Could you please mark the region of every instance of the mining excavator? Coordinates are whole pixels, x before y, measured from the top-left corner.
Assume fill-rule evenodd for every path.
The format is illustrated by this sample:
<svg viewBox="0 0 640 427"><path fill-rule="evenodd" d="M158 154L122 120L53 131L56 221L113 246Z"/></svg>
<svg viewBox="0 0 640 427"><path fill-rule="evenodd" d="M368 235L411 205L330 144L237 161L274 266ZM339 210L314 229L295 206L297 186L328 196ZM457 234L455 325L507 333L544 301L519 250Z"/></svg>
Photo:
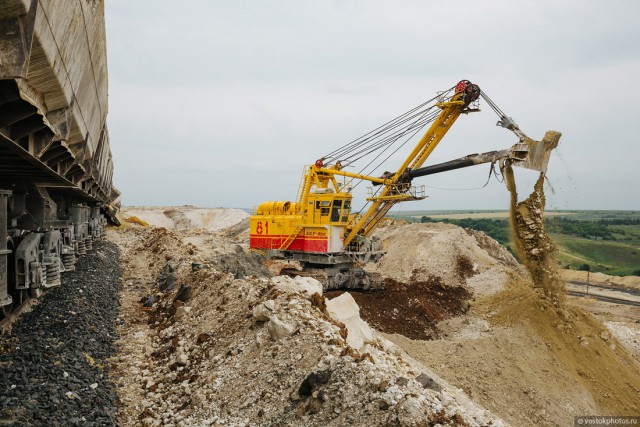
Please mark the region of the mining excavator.
<svg viewBox="0 0 640 427"><path fill-rule="evenodd" d="M541 141L535 141L525 135L511 118L505 115L477 85L463 79L453 87L366 134L316 160L313 164L305 166L296 201L267 201L256 207L250 219L250 246L252 250L264 253L268 258L292 261L295 268L284 269L285 273L317 277L326 289L368 289L379 287L379 279L362 269L365 263L379 260L385 253L380 241L371 235L394 205L401 202L425 199L425 185L414 187L412 179L474 165L490 163L493 171L496 164L501 168L508 164L545 172L551 151L558 145L560 133L550 130ZM512 131L518 138L518 142L508 149L470 155L444 163L423 167L424 163L460 115L478 112L480 97L499 115L498 125ZM380 176L373 176L365 171L377 169L428 125L427 130L395 172L385 172ZM371 182L366 206L358 212L352 211L352 191L361 182ZM369 163L358 172L350 172L345 169L364 159Z"/></svg>

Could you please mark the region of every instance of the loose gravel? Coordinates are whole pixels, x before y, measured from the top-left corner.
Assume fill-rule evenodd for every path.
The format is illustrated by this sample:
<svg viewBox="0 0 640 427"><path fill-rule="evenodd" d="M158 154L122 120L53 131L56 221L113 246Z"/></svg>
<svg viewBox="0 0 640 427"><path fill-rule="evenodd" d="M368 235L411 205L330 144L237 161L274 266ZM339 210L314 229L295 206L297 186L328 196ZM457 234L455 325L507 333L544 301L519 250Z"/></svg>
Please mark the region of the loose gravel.
<svg viewBox="0 0 640 427"><path fill-rule="evenodd" d="M115 353L116 327L119 305L120 277L119 250L115 244L104 241L94 242L94 252L79 258L75 272L63 274L62 285L45 293L31 312L25 313L14 327L10 336L0 337L0 425L23 426L104 426L116 425L115 417L117 397L108 378L107 359Z"/></svg>

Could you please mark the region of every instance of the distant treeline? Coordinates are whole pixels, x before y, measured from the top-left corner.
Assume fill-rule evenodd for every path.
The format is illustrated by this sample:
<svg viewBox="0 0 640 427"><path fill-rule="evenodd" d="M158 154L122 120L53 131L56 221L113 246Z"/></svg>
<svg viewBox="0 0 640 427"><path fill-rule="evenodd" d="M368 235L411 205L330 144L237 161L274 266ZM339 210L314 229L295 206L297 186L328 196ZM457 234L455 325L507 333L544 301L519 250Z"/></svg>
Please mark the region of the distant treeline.
<svg viewBox="0 0 640 427"><path fill-rule="evenodd" d="M597 222L606 225L640 225L640 219L623 218L620 218L616 219L600 219L595 222Z"/></svg>
<svg viewBox="0 0 640 427"><path fill-rule="evenodd" d="M550 233L558 248L560 254L558 260L566 268L604 272L608 274L625 275L640 275L638 252L640 254L640 218L589 218L578 219L560 216L547 216L545 220L545 230ZM511 248L509 220L505 218L452 219L444 218L435 219L424 215L419 220L424 223L433 222L441 222L453 224L466 228L482 231L503 245L517 257ZM579 260L590 261L585 263Z"/></svg>
<svg viewBox="0 0 640 427"><path fill-rule="evenodd" d="M545 218L545 228L547 232L561 234L590 239L615 240L614 233L620 233L622 230L613 229L609 227L612 223L608 221L604 222L602 220L596 221L591 221L575 220L564 217L553 217L549 218Z"/></svg>
<svg viewBox="0 0 640 427"><path fill-rule="evenodd" d="M505 244L509 243L510 239L510 234L508 222L506 219L487 219L489 218L473 219L469 218L463 219L449 219L445 218L441 219L434 219L424 215L421 219L421 223L436 222L440 222L458 225L458 226L484 232L500 243Z"/></svg>
<svg viewBox="0 0 640 427"><path fill-rule="evenodd" d="M587 220L577 220L561 216L557 217L549 217L545 218L545 230L550 233L561 234L595 240L623 240L620 237L628 234L623 230L611 226L622 225L640 225L640 219L601 219L593 221ZM473 219L469 218L463 219L434 219L427 216L423 216L420 222L441 222L454 224L466 228L482 231L501 243L504 244L509 242L509 225L507 219L493 219L487 218Z"/></svg>

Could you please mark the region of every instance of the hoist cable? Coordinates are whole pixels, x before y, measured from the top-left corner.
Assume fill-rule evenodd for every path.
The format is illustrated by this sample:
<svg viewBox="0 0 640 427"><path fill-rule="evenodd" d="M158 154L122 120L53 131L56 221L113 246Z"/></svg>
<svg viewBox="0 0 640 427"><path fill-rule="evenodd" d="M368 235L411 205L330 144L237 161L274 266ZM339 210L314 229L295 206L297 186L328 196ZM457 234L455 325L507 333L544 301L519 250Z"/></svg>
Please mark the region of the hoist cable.
<svg viewBox="0 0 640 427"><path fill-rule="evenodd" d="M425 118L424 115L412 123L405 126L392 135L368 147L362 149L354 153L346 159L350 164L355 162L388 144L392 144L417 128L421 129L428 123L434 120L438 116L438 111ZM357 155L361 155L354 159L352 158Z"/></svg>
<svg viewBox="0 0 640 427"><path fill-rule="evenodd" d="M343 161L351 159L355 155L359 154L373 147L384 145L384 143L395 136L406 128L413 125L405 123L411 121L416 117L423 116L428 111L432 109L432 107L424 111L420 111L413 115L407 117L397 123L391 128L382 130L376 135L371 137L365 141L336 153L335 154L325 158L328 160L338 160ZM394 130L396 131L388 135L384 135ZM400 125L405 125L397 129ZM368 146L364 145L368 142ZM358 151L354 152L356 150L360 150ZM348 156L347 154L352 154Z"/></svg>
<svg viewBox="0 0 640 427"><path fill-rule="evenodd" d="M413 110L405 114L396 118L382 126L335 150L322 157L327 160L334 159L338 159L342 156L355 150L372 140L391 131L408 120L411 120L411 113L415 112ZM419 109L417 115L421 114Z"/></svg>
<svg viewBox="0 0 640 427"><path fill-rule="evenodd" d="M425 125L431 122L438 116L439 112L435 112L419 121L416 122L401 135L398 136L394 142L395 144L396 141L415 129L412 135L411 135L388 156L381 162L372 169L368 174L369 176L410 140L414 137L416 133L420 131ZM374 162L388 150L392 145L390 144L361 169L358 173L361 174ZM358 181L353 188L355 188L363 181ZM353 178L346 184L348 185L353 182L354 178ZM361 156L361 158L365 156Z"/></svg>
<svg viewBox="0 0 640 427"><path fill-rule="evenodd" d="M427 118L420 126L416 127L415 131L401 144L390 154L384 159L374 168L368 173L370 175L378 168L383 164L400 149L409 141L421 130L423 129L425 125L436 119L439 113ZM371 164L370 162L363 170ZM378 158L378 155L374 160ZM383 151L380 155L384 153Z"/></svg>
<svg viewBox="0 0 640 427"><path fill-rule="evenodd" d="M335 153L354 145L360 144L362 140L366 138L370 138L386 128L393 127L397 122L403 118L424 107L429 104L436 99L443 96L443 94L438 94L438 95L406 112L384 124L373 130L359 137L347 144L327 154L325 157L334 156L335 158ZM452 88L451 88L443 93L448 93Z"/></svg>
<svg viewBox="0 0 640 427"><path fill-rule="evenodd" d="M505 113L493 102L485 92L481 91L480 95L494 111L500 118L505 117L506 117Z"/></svg>
<svg viewBox="0 0 640 427"><path fill-rule="evenodd" d="M358 143L364 138L370 136L370 134L374 134L383 129L387 127L393 123L409 114L410 114L428 104L432 100L429 100L391 120L375 129L363 135L340 147L324 156L325 158L333 155L337 152L346 148L354 144Z"/></svg>
<svg viewBox="0 0 640 427"><path fill-rule="evenodd" d="M382 134L387 133L390 129L394 129L401 124L407 121L407 117L428 105L435 100L441 98L446 97L453 88L452 87L427 101L393 119L373 130L340 147L324 156L323 159L337 159L342 154L350 152L360 146L365 144L369 141ZM436 105L432 105L427 108L428 111ZM419 112L418 115L419 115L425 112Z"/></svg>

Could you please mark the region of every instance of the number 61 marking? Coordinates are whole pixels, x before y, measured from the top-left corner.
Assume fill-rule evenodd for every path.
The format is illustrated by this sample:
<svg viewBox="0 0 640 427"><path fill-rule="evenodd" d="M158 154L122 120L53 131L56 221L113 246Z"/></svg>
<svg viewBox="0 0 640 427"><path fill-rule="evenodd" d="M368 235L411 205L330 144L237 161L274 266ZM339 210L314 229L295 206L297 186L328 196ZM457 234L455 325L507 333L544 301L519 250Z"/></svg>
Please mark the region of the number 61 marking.
<svg viewBox="0 0 640 427"><path fill-rule="evenodd" d="M263 230L263 226L261 222L258 222L256 226L256 233L258 234L262 234ZM269 225L267 220L266 222L265 220L264 225L265 234L268 234L269 230L268 232Z"/></svg>

